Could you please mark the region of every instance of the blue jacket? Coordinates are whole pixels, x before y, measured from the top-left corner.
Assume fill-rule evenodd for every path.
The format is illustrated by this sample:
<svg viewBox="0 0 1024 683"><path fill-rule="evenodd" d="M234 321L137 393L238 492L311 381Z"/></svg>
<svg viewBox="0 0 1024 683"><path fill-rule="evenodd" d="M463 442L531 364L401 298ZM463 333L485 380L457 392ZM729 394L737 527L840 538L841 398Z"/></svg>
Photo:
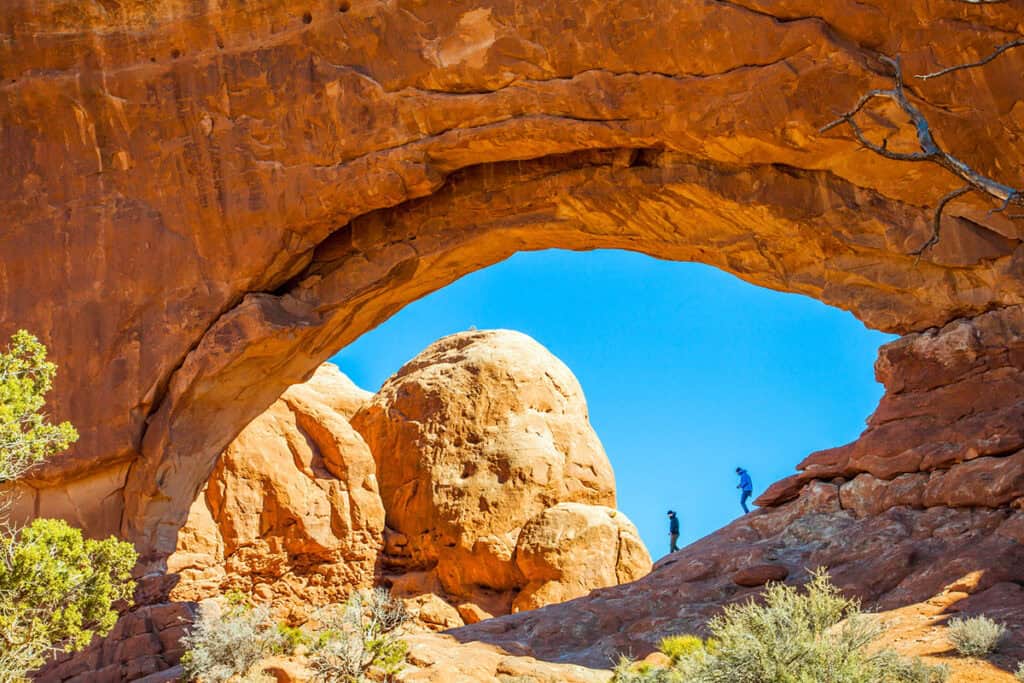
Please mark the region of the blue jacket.
<svg viewBox="0 0 1024 683"><path fill-rule="evenodd" d="M679 522L677 516L672 516L670 519L670 534L679 534Z"/></svg>
<svg viewBox="0 0 1024 683"><path fill-rule="evenodd" d="M745 469L741 469L739 473L740 478L740 482L739 487L743 492L752 491L752 482L750 476Z"/></svg>

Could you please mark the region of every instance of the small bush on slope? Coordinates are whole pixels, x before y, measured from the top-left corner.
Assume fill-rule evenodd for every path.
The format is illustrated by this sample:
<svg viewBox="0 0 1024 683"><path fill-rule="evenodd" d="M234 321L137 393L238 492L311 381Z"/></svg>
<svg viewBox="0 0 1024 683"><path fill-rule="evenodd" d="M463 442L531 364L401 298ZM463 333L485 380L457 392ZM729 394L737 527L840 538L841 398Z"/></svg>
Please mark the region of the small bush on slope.
<svg viewBox="0 0 1024 683"><path fill-rule="evenodd" d="M221 683L234 676L241 676L248 681L262 680L261 672L253 670L259 661L270 655L286 651L288 641L271 618L268 608L261 606L253 606L237 594L230 594L228 598L229 604L221 609L205 609L182 642L186 649L181 661L187 680L198 680L204 683Z"/></svg>
<svg viewBox="0 0 1024 683"><path fill-rule="evenodd" d="M803 593L783 584L773 584L765 591L763 604L750 601L744 604L727 606L722 614L708 624L714 640L714 647L704 646L682 657L670 668L643 672L620 662L613 680L620 683L941 683L949 677L946 668L926 665L918 660L907 660L888 650L870 652L867 646L880 635L880 629L861 612L859 604L842 596L822 571L815 574Z"/></svg>
<svg viewBox="0 0 1024 683"><path fill-rule="evenodd" d="M1020 681L1024 681L1024 661L1020 661L1015 673L1015 678Z"/></svg>
<svg viewBox="0 0 1024 683"><path fill-rule="evenodd" d="M386 590L377 589L368 593L357 592L343 605L336 605L321 611L315 618L322 624L322 630L309 655L310 666L318 679L332 683L364 683L372 672L375 680L391 681L402 670L408 650L407 644L398 637L396 631L410 618L402 602L391 597Z"/></svg>
<svg viewBox="0 0 1024 683"><path fill-rule="evenodd" d="M699 637L691 635L675 635L662 638L659 644L658 650L669 658L673 665L678 663L684 658L693 655L699 651L704 649L705 644Z"/></svg>
<svg viewBox="0 0 1024 683"><path fill-rule="evenodd" d="M985 657L996 650L1006 635L1006 629L1004 625L982 616L966 619L956 618L951 619L948 624L948 635L951 642L959 654L970 657Z"/></svg>
<svg viewBox="0 0 1024 683"><path fill-rule="evenodd" d="M56 652L77 650L88 644L95 634L105 635L117 620L117 613L111 606L117 600L130 600L134 589L131 572L137 558L132 545L113 538L101 541L83 538L82 533L61 520L37 519L25 528L0 534L0 675L0 681L19 681L28 671L43 664L46 656Z"/></svg>

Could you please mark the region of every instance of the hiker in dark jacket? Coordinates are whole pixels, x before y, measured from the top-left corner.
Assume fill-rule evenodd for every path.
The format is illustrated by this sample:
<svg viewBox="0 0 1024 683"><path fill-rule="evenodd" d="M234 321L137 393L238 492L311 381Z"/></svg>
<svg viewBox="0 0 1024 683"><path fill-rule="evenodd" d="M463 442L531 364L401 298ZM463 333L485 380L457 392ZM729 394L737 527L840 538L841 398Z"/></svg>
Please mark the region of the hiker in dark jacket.
<svg viewBox="0 0 1024 683"><path fill-rule="evenodd" d="M668 511L669 523L670 547L670 553L675 552L679 550L677 543L679 536L679 522L675 512L671 510Z"/></svg>
<svg viewBox="0 0 1024 683"><path fill-rule="evenodd" d="M741 505L745 513L749 513L749 509L746 502L752 495L752 482L749 473L741 467L737 467L736 472L740 479L739 483L736 488L741 489Z"/></svg>

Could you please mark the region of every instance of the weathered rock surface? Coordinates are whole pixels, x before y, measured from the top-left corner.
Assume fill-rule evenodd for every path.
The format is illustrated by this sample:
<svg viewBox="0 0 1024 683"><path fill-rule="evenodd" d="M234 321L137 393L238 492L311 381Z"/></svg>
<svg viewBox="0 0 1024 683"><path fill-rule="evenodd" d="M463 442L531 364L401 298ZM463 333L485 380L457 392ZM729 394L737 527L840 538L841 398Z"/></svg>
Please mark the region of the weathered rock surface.
<svg viewBox="0 0 1024 683"><path fill-rule="evenodd" d="M374 396L356 387L334 365L324 364L308 382L292 387L226 449L190 513L167 567L176 579L170 598L197 602L236 589L273 604L278 615L298 622L315 606L344 599L352 590L374 586L383 562L387 583L404 598L421 624L439 630L585 595L590 590L633 580L650 571L650 558L630 520L610 507L563 501L589 501L614 504L614 480L609 462L587 419L585 398L571 371L533 340L517 332L473 332L443 339L409 363ZM364 440L347 421L352 417L381 455L377 464ZM393 529L384 527L385 504ZM378 470L385 500L378 491Z"/></svg>
<svg viewBox="0 0 1024 683"><path fill-rule="evenodd" d="M584 596L594 589L631 582L648 574L651 568L651 559L635 527L622 513L607 507L574 503L560 503L531 518L522 528L516 545L515 564L527 582L513 602L512 611L523 611Z"/></svg>
<svg viewBox="0 0 1024 683"><path fill-rule="evenodd" d="M522 601L516 607L535 606L589 589L618 583L616 575L620 533L604 507L588 510L588 506L615 506L613 470L588 420L582 389L568 368L534 340L512 330L457 333L434 343L392 376L351 422L367 441L377 461L381 490L390 531L385 564L400 573L418 572L414 585L399 579L396 589L421 591L435 581L452 601L475 603L491 614L508 613L517 592L531 583L530 594L571 564L596 561L592 574L564 575L564 586ZM564 559L549 558L560 568L541 569L544 534L580 534L580 542L567 545ZM622 569L624 577L644 572L642 545L632 544ZM534 523L533 545L523 551L520 530ZM559 503L584 503L571 514L548 510ZM520 563L520 551L529 557Z"/></svg>
<svg viewBox="0 0 1024 683"><path fill-rule="evenodd" d="M507 636L554 648L563 632L543 625L579 619L565 656L583 658L614 645L613 628L630 638L698 623L737 587L706 595L688 587L766 559L742 545L807 562L806 552L843 569L851 587L892 605L926 593L959 572L1018 579L1020 531L1017 463L1020 390L1019 308L1024 296L1020 226L974 195L949 205L941 243L917 260L937 199L960 183L936 166L888 160L863 152L846 130L818 131L868 89L890 85L876 55L901 55L907 75L977 59L1023 29L1015 4L868 0L700 3L489 0L467 8L448 3L311 2L303 8L276 0L220 5L127 1L118 5L16 0L0 15L0 218L0 339L22 326L40 335L61 367L51 412L79 427L81 442L25 484L27 510L50 510L100 530L118 524L146 556L145 572L162 567L215 460L249 422L335 351L412 300L524 248L630 248L664 258L707 262L757 284L813 296L851 311L874 328L913 334L882 353L887 395L861 441L814 457L761 501L778 508L744 519L662 570L683 584L682 595L659 594L652 582L501 620ZM915 100L950 151L1011 186L1024 187L1024 110L1019 97L1024 51L1015 50L986 66L915 84ZM881 106L863 118L866 134L901 150L908 134L901 114ZM620 591L650 613L613 601ZM498 538L489 553L503 556L509 546ZM125 664L112 654L103 667Z"/></svg>
<svg viewBox="0 0 1024 683"><path fill-rule="evenodd" d="M379 495L374 461L365 443L346 420L371 395L355 387L335 366L326 363L304 384L294 386L242 432L223 454L203 491L192 506L188 522L179 535L178 548L168 561L168 570L180 578L170 595L173 599L196 601L236 589L274 605L278 612L294 621L319 605L344 599L354 589L373 586L383 542L384 511Z"/></svg>
<svg viewBox="0 0 1024 683"><path fill-rule="evenodd" d="M122 616L106 639L79 653L61 655L33 678L44 683L66 681L76 683L120 683L124 681L144 680L151 675L151 681L169 681L163 672L170 670L179 662L184 650L180 640L195 617L195 604L181 602L143 606Z"/></svg>
<svg viewBox="0 0 1024 683"><path fill-rule="evenodd" d="M942 242L919 261L911 252L927 238L934 203L959 182L934 165L901 163L862 152L847 130L818 131L869 88L890 85L876 54L901 55L907 75L976 59L1022 30L1014 3L854 0L700 3L643 0L638 3L487 0L466 7L436 0L416 3L257 0L233 6L131 1L112 7L51 0L13 0L0 18L0 127L5 131L0 174L0 339L21 326L41 335L61 367L51 412L76 424L83 436L71 453L37 474L39 482L66 481L127 464L126 486L105 502L155 567L174 549L174 537L219 453L288 386L304 379L332 353L412 300L521 249L617 247L714 265L761 285L806 294L851 311L875 328L908 333L1023 301L1019 225L974 196L950 204ZM914 85L919 105L948 149L1008 185L1024 187L1024 108L1018 99L1024 53L1017 49L986 66ZM900 150L910 132L892 108L880 107L864 119L865 133Z"/></svg>
<svg viewBox="0 0 1024 683"><path fill-rule="evenodd" d="M817 482L805 487L798 498L776 508L757 511L657 563L651 574L633 583L602 589L577 600L482 622L449 632L462 642L481 641L534 658L604 668L622 651L641 657L656 648L659 638L672 633L702 633L708 620L726 604L755 595L761 589L738 586L732 577L767 564L786 568L791 583L807 579L807 568L828 567L834 582L849 594L860 597L869 609L887 610L928 601L951 590L976 597L1000 585L1024 580L1023 512L1005 509L935 507L917 510L900 506L866 518L840 507L838 486ZM1008 622L1024 624L1024 594L1004 595L1000 616ZM1024 633L1019 633L1011 651L1024 653Z"/></svg>
<svg viewBox="0 0 1024 683"><path fill-rule="evenodd" d="M773 505L795 497L806 482L839 478L850 480L843 485L842 499L865 514L900 504L918 507L949 506L1002 506L1024 495L1024 307L1017 306L986 313L971 319L959 319L943 327L909 335L881 347L875 374L887 389L865 432L853 443L812 454L799 465L800 473L771 486L756 502L760 505Z"/></svg>

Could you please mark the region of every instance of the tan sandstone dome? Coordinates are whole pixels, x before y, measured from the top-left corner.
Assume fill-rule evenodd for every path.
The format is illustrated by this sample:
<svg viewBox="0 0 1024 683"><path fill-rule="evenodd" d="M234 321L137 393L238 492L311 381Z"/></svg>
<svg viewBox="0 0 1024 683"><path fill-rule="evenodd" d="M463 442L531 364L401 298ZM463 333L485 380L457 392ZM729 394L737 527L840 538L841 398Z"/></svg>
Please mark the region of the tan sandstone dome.
<svg viewBox="0 0 1024 683"><path fill-rule="evenodd" d="M529 521L520 532L516 550L516 565L529 582L513 602L513 611L527 610L587 595L593 587L612 586L640 579L651 570L651 558L634 525L622 514L612 508L574 503L563 503L546 510Z"/></svg>
<svg viewBox="0 0 1024 683"><path fill-rule="evenodd" d="M372 401L353 418L353 425L365 438L376 458L389 529L397 533L389 540L389 550L405 568L426 572L422 585L435 578L450 596L488 605L487 612L507 612L514 591L527 583L513 558L520 530L531 518L562 502L615 506L613 473L603 449L588 420L586 404L579 383L565 365L534 340L520 333L500 330L467 332L449 336L431 345L386 382ZM614 545L602 551L615 555Z"/></svg>
<svg viewBox="0 0 1024 683"><path fill-rule="evenodd" d="M278 610L297 618L318 605L345 597L352 589L372 585L382 542L384 511L379 496L373 459L363 439L351 427L346 418L371 395L356 386L332 364L323 364L308 382L294 386L247 427L222 455L204 490L191 508L188 522L179 534L177 551L169 558L168 569L181 577L171 597L188 600L211 597L230 589L238 589L274 603Z"/></svg>

